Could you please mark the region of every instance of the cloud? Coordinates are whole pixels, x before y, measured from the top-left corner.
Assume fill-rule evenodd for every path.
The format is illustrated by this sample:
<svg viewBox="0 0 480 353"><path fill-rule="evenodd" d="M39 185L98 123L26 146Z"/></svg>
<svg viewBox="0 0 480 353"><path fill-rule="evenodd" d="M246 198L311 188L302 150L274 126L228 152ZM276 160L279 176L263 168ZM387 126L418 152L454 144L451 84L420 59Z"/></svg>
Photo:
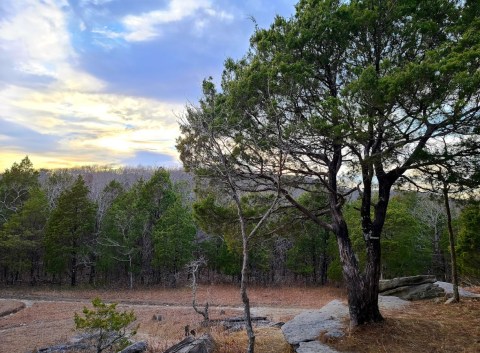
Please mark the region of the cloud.
<svg viewBox="0 0 480 353"><path fill-rule="evenodd" d="M4 14L0 19L0 62L2 68L0 75L0 146L2 153L0 168L6 168L20 158L18 154L29 154L37 167L53 165L64 167L89 164L119 164L143 151L168 156L175 161L177 156L173 146L178 132L176 117L183 109L183 105L118 94L107 91L108 84L80 68L78 54L72 45L72 37L69 31L73 14L67 2L51 0L24 0L0 4L0 9ZM94 1L95 5L106 1Z"/></svg>
<svg viewBox="0 0 480 353"><path fill-rule="evenodd" d="M169 155L173 159L177 159L177 154L173 147L175 139L180 133L175 118L183 112L183 106L179 104L159 102L155 100L102 93L67 92L53 89L43 92L11 86L0 91L0 115L4 121L17 129L15 143L20 143L21 133L27 141L34 135L39 147L42 141L53 146L52 142L56 142L56 150L76 156L77 160L81 160L80 156L84 156L84 163L118 164L127 157L144 150ZM55 148L34 148L27 142L22 150L26 152L34 150L38 152L43 151L55 152ZM0 145L6 147L15 145L0 140ZM11 129L6 132L10 136Z"/></svg>
<svg viewBox="0 0 480 353"><path fill-rule="evenodd" d="M61 1L47 0L43 1L31 0L27 0L19 2L15 1L7 10L7 17L0 21L0 49L2 53L2 74L0 80L4 81L7 77L10 83L15 82L25 84L30 81L32 85L40 81L44 83L46 78L55 81L55 85L62 89L77 89L97 91L103 88L103 83L87 73L79 71L76 66L77 60L77 55L71 45L66 11L68 3Z"/></svg>
<svg viewBox="0 0 480 353"><path fill-rule="evenodd" d="M155 39L162 34L162 30L161 25L177 22L195 16L200 17L195 21L197 28L201 23L205 23L206 17L216 18L222 21L229 21L233 19L233 15L226 12L213 9L209 0L170 0L166 9L147 12L140 15L130 15L123 18L122 23L125 29L124 36L125 40L131 42L147 41Z"/></svg>
<svg viewBox="0 0 480 353"><path fill-rule="evenodd" d="M52 135L40 133L32 129L10 121L0 118L0 124L2 128L0 132L0 142L4 149L15 150L19 152L26 153L33 151L48 153L58 149L58 145L56 137Z"/></svg>

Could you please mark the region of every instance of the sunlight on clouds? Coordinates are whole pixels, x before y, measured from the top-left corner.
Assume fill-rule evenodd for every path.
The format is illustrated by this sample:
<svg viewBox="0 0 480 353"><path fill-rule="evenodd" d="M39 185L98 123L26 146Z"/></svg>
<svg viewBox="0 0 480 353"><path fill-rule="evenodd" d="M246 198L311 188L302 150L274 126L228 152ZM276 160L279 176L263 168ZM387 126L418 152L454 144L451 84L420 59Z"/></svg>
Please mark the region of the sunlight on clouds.
<svg viewBox="0 0 480 353"><path fill-rule="evenodd" d="M16 1L13 7L14 15L0 23L0 43L3 55L10 53L14 55L15 69L24 72L59 77L56 71L55 63L67 60L75 55L70 45L68 32L66 30L66 20L61 7L67 3L55 1L48 1L42 2L35 0Z"/></svg>
<svg viewBox="0 0 480 353"><path fill-rule="evenodd" d="M178 132L176 117L184 110L182 105L141 98L118 95L107 92L105 83L77 67L77 56L71 44L68 29L68 18L71 14L67 2L51 0L26 0L21 2L14 2L9 8L10 13L0 21L0 46L3 62L16 63L10 67L1 68L15 80L6 81L0 75L0 117L17 135L12 137L0 133L0 147L2 151L0 170L5 169L28 153L36 167L65 167L96 164L116 165L142 151L150 151L178 158L173 146ZM155 14L150 17L152 26L160 17L164 22L171 18L176 18L204 6L208 2L173 1L164 15ZM35 144L14 145L22 139L29 141L29 134L35 134ZM38 77L47 77L49 80L39 80Z"/></svg>
<svg viewBox="0 0 480 353"><path fill-rule="evenodd" d="M77 92L36 92L31 90L19 89L13 102L15 106L11 107L9 120L42 133L58 136L63 149L77 155L97 150L102 151L104 155L89 155L86 162L103 164L116 163L140 150L151 150L177 158L176 152L171 151L176 137L179 133L176 118L183 110L183 105L163 103L153 100L98 93L94 94ZM3 100L0 115L5 115L3 111L9 107L9 103ZM15 88L10 87L9 94L10 98Z"/></svg>

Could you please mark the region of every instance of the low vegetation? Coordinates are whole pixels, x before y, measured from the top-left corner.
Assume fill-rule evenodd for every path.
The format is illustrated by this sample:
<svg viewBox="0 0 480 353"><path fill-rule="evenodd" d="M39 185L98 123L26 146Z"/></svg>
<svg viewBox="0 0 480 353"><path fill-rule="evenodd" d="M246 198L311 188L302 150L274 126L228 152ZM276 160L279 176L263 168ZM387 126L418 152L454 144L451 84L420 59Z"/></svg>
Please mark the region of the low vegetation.
<svg viewBox="0 0 480 353"><path fill-rule="evenodd" d="M74 316L75 329L85 332L88 340L95 349L97 353L100 353L107 349L114 349L118 351L126 347L130 342L130 338L134 336L138 328L130 328L131 324L137 319L133 310L120 312L116 309L118 303L107 304L103 302L98 297L92 300L93 309L84 308L82 312L83 316L77 313Z"/></svg>

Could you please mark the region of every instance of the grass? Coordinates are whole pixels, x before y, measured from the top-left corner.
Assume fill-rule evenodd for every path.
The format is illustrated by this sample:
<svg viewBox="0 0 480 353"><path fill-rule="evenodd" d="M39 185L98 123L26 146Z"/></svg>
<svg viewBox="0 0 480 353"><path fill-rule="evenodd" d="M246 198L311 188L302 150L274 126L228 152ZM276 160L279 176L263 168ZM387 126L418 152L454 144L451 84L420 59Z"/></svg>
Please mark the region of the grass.
<svg viewBox="0 0 480 353"><path fill-rule="evenodd" d="M148 341L151 353L161 352L184 338L184 326L188 325L200 334L207 330L200 325L202 317L194 312L191 306L191 289L187 287L175 289L154 288L133 290L119 289L114 290L72 289L68 288L20 287L0 289L0 298L17 298L32 301L32 305L11 316L0 318L0 352L21 353L30 352L34 349L65 342L76 334L73 330L73 312L81 312L84 306L89 306L91 299L98 296L105 302L119 302L119 310L134 309L140 327L136 339ZM273 288L253 287L249 290L252 307L264 307L272 321L286 321L301 310L307 308L318 308L335 298L344 298L344 290L336 288L279 287ZM224 285L200 286L197 301L202 304L208 299L211 307L211 319L241 315L242 306L238 287ZM219 353L244 349L241 332L229 334L213 331L219 342ZM280 329L271 329L267 335L263 329L259 329L258 347L263 345L267 348L286 345ZM161 314L162 321L151 320L154 314ZM259 347L256 353L263 353Z"/></svg>
<svg viewBox="0 0 480 353"><path fill-rule="evenodd" d="M480 301L476 299L462 299L461 303L445 305L442 301L429 300L413 302L411 306L401 311L385 313L386 320L381 323L362 326L348 333L346 337L332 344L333 347L342 352L375 353L395 352L402 353L412 352L421 353L460 352L471 353L480 352Z"/></svg>
<svg viewBox="0 0 480 353"><path fill-rule="evenodd" d="M0 300L0 317L6 316L17 312L25 308L25 304L23 302L10 300Z"/></svg>
<svg viewBox="0 0 480 353"><path fill-rule="evenodd" d="M120 302L119 310L134 309L140 328L136 338L140 340L148 340L150 353L159 353L184 338L184 326L188 325L199 334L210 332L218 343L216 353L244 353L248 338L243 331L228 333L219 328L206 328L201 326L202 317L194 312L191 306L190 288L168 289L158 288L134 290L95 290L89 289L73 290L69 289L25 288L0 289L0 298L29 298L33 303L17 313L0 318L0 352L23 353L39 348L66 341L76 334L73 330L73 313L81 311L84 305L88 305L91 298L98 296L103 300ZM364 326L351 331L342 339L328 343L341 352L375 353L380 352L417 352L421 353L452 352L480 352L480 300L464 299L458 304L447 305L431 300L416 302L402 310L383 312L386 320L380 324ZM267 315L274 321L287 321L303 309L319 308L334 298L346 300L344 290L331 287L316 288L298 287L294 288L282 287L274 288L254 287L250 289L252 308L264 307L261 315ZM237 286L200 286L199 302L209 301L211 305L211 319L241 315L241 302ZM284 339L280 329L272 328L256 328L256 353L291 353L291 349ZM19 305L9 301L0 301L4 308ZM154 313L162 316L162 321L152 320ZM39 299L49 299L43 302Z"/></svg>

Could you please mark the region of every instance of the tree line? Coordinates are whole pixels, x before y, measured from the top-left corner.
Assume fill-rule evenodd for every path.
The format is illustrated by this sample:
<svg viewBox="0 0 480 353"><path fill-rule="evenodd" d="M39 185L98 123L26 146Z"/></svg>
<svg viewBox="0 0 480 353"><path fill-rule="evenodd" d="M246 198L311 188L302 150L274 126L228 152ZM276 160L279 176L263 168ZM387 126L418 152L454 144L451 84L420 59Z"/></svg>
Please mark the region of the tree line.
<svg viewBox="0 0 480 353"><path fill-rule="evenodd" d="M127 287L143 285L161 285L171 287L183 284L188 280L187 264L194 260L205 259L205 264L199 273L199 281L238 283L241 275L242 255L240 226L233 203L213 188L201 187L187 174L178 170L152 169L145 168L114 170L106 168L89 168L66 170L35 170L27 156L19 163L15 163L0 176L0 281L5 284L60 284L121 285ZM253 237L249 249L248 280L252 283L271 285L290 283L318 285L342 282L341 266L334 235L286 207L276 211L257 235ZM414 192L398 192L392 198L383 232L382 243L385 255L381 265L383 278L430 273L445 281L450 277L446 216L441 199L430 194ZM480 239L477 230L480 225L480 209L477 201L458 202L453 206L462 279L473 281L480 279ZM244 193L240 200L244 208L247 228L256 222L271 200L257 195ZM355 216L361 199L355 196L345 205L345 216L352 230L353 247L360 251L363 239L361 226ZM307 207L324 202L324 195L298 192L297 201ZM366 261L363 253L359 251L359 262Z"/></svg>

